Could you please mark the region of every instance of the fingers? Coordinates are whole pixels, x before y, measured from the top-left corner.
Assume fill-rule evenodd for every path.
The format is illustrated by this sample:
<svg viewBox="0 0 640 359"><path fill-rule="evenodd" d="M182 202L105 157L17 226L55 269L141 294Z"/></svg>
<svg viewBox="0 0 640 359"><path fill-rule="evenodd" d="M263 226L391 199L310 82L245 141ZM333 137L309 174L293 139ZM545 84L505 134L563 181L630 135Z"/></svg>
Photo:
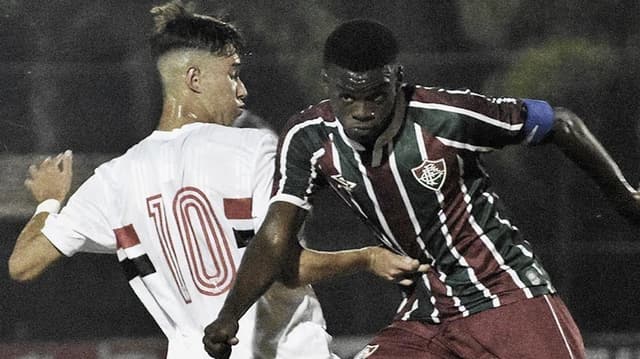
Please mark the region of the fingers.
<svg viewBox="0 0 640 359"><path fill-rule="evenodd" d="M216 319L217 320L205 327L204 336L202 340L205 349L209 356L219 359L228 359L232 350L232 346L238 344L239 341L235 334L238 330L238 322L233 320L227 321Z"/></svg>
<svg viewBox="0 0 640 359"><path fill-rule="evenodd" d="M217 359L229 359L231 352L231 346L227 344L223 343L219 343L209 344L205 343L205 350L210 357Z"/></svg>
<svg viewBox="0 0 640 359"><path fill-rule="evenodd" d="M211 357L218 359L225 359L229 358L232 350L232 346L238 344L239 341L237 337L228 338L226 342L221 342L214 340L214 338L204 335L203 342L205 350Z"/></svg>
<svg viewBox="0 0 640 359"><path fill-rule="evenodd" d="M428 264L422 264L418 267L417 272L420 273L426 273L428 271L431 266Z"/></svg>
<svg viewBox="0 0 640 359"><path fill-rule="evenodd" d="M71 172L73 160L73 155L71 150L66 150L65 152L57 154L53 159L51 156L46 157L39 165L33 164L29 166L28 170L31 177L35 176L39 170L56 169L64 173L70 174Z"/></svg>
<svg viewBox="0 0 640 359"><path fill-rule="evenodd" d="M414 284L416 278L419 278L419 276L426 273L432 267L428 264L419 264L415 270L404 272L402 278L396 281L397 283L404 286L410 286Z"/></svg>
<svg viewBox="0 0 640 359"><path fill-rule="evenodd" d="M34 164L31 164L28 169L29 175L33 178L37 172L38 167Z"/></svg>
<svg viewBox="0 0 640 359"><path fill-rule="evenodd" d="M41 166L46 166L50 164L51 160L51 156L46 157L43 161L42 160Z"/></svg>
<svg viewBox="0 0 640 359"><path fill-rule="evenodd" d="M404 279L396 282L399 284L403 286L409 286L413 285L414 281L412 278L406 278Z"/></svg>
<svg viewBox="0 0 640 359"><path fill-rule="evenodd" d="M61 161L62 171L65 174L70 175L72 174L73 156L72 152L71 150L67 150L62 154L58 156L61 156L60 161Z"/></svg>

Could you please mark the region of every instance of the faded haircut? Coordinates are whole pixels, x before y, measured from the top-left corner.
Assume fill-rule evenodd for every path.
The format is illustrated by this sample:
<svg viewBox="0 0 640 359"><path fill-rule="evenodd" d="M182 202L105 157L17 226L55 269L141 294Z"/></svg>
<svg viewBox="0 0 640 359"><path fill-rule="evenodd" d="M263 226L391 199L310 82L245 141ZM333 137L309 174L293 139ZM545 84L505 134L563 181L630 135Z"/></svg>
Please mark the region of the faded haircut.
<svg viewBox="0 0 640 359"><path fill-rule="evenodd" d="M155 25L154 32L150 39L151 48L154 56L157 59L168 52L179 49L205 50L220 56L227 56L244 51L245 43L241 34L237 28L231 24L214 17L194 13L192 4L185 5L181 0L174 0L163 5L154 7L150 11L153 16Z"/></svg>

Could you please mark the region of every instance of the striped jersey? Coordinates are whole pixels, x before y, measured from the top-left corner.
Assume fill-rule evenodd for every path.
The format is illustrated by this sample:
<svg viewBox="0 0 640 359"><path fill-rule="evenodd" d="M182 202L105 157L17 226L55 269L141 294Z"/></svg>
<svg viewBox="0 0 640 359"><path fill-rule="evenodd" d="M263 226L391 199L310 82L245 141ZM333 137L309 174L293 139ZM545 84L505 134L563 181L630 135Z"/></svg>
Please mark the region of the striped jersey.
<svg viewBox="0 0 640 359"><path fill-rule="evenodd" d="M115 253L133 290L168 338L168 358L209 358L202 343L204 328L216 318L235 278L245 246L263 220L271 193L277 137L267 130L232 128L213 124L193 123L172 131L156 131L119 157L98 167L95 172L71 197L60 213L49 215L42 232L63 254L70 256L78 252ZM329 340L320 306L310 286L292 290L281 286L268 291L240 321L239 344L233 348L232 358L298 358L300 353L309 358L330 359ZM255 324L257 312L264 312L259 324Z"/></svg>
<svg viewBox="0 0 640 359"><path fill-rule="evenodd" d="M503 213L501 199L492 192L489 179L479 160L480 154L508 145L524 142L535 143L541 141L552 126L553 112L545 101L487 97L467 91L456 91L405 85L402 89L404 112L394 118L370 151L348 138L334 114L329 101L324 101L294 116L288 123L281 137L276 162L276 174L272 201L285 201L310 210L314 192L321 186L330 186L364 221L382 244L395 252L413 257L431 265L431 269L417 279L412 287L402 289L405 295L398 311L398 319L437 323L458 318L520 300L555 292L547 274L518 230Z"/></svg>

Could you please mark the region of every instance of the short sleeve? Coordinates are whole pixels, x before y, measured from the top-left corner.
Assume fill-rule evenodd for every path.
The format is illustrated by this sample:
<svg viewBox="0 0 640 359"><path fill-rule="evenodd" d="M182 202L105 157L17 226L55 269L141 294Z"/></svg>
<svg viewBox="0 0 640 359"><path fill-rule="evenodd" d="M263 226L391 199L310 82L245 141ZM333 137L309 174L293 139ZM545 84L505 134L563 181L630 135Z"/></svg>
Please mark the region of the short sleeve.
<svg viewBox="0 0 640 359"><path fill-rule="evenodd" d="M312 206L310 202L310 198L316 185L317 171L316 167L318 158L324 154L324 150L320 149L316 153L312 153L306 145L311 141L307 141L303 130L293 127L279 140L281 141L276 158L276 173L274 179L274 194L270 202L282 201L290 203L306 210L310 210Z"/></svg>
<svg viewBox="0 0 640 359"><path fill-rule="evenodd" d="M59 214L53 214L49 215L42 230L42 232L57 249L67 256L71 256L78 252L103 253L116 253L116 240L111 227L108 221L109 201L115 194L110 192L98 175L94 174L72 195L66 205Z"/></svg>
<svg viewBox="0 0 640 359"><path fill-rule="evenodd" d="M253 196L252 217L254 220L254 228L259 228L263 221L269 204L270 196L273 182L274 166L277 141L277 137L270 132L263 138L255 153L254 180Z"/></svg>

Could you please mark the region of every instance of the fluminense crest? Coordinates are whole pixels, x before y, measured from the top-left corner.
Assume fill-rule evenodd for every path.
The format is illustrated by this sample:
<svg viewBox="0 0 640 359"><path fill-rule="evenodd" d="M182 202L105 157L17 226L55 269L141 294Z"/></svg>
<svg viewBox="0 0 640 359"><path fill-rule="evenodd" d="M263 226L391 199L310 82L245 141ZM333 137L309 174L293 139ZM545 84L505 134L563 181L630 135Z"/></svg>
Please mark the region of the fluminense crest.
<svg viewBox="0 0 640 359"><path fill-rule="evenodd" d="M418 182L425 187L434 191L439 191L446 179L446 164L443 158L433 161L428 159L424 161L418 166L412 169L412 173Z"/></svg>

